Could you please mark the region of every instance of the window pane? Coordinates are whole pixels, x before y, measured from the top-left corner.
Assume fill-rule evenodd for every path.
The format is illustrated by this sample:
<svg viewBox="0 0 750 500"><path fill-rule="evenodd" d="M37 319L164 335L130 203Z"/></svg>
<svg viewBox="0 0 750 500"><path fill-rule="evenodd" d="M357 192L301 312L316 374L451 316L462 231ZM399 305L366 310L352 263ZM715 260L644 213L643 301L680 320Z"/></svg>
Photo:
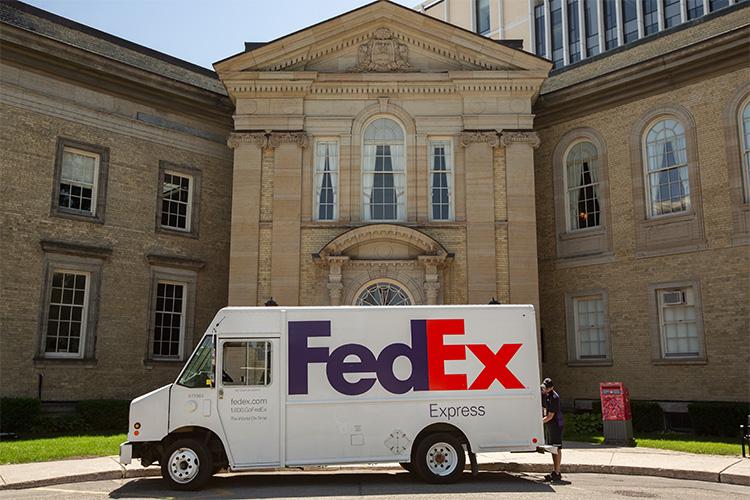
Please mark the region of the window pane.
<svg viewBox="0 0 750 500"><path fill-rule="evenodd" d="M534 9L535 21L535 40L536 54L542 57L546 57L546 32L545 23L544 4L543 2L536 5Z"/></svg>
<svg viewBox="0 0 750 500"><path fill-rule="evenodd" d="M676 26L681 23L681 13L680 0L664 0L664 8L665 28L670 28Z"/></svg>
<svg viewBox="0 0 750 500"><path fill-rule="evenodd" d="M598 5L597 0L585 0L584 5L585 11L586 39L587 55L590 57L599 54L598 19Z"/></svg>
<svg viewBox="0 0 750 500"><path fill-rule="evenodd" d="M86 307L85 298L88 276L84 274L79 274L62 271L55 271L52 278L45 345L45 352L49 354L66 354L79 355L81 344L79 340L83 334ZM77 339L71 343L71 338Z"/></svg>
<svg viewBox="0 0 750 500"><path fill-rule="evenodd" d="M182 176L165 171L162 187L161 225L172 229L189 230L187 219L187 215L190 211L190 189L191 178L186 176Z"/></svg>
<svg viewBox="0 0 750 500"><path fill-rule="evenodd" d="M98 156L82 154L72 150L64 149L62 159L60 178L58 204L62 208L70 209L87 214L93 214L93 191L97 168Z"/></svg>
<svg viewBox="0 0 750 500"><path fill-rule="evenodd" d="M692 299L692 288L677 290L658 290L660 307L661 331L664 341L665 356L696 356L700 354L699 349L696 309ZM675 300L675 297L682 297L684 300Z"/></svg>
<svg viewBox="0 0 750 500"><path fill-rule="evenodd" d="M430 169L432 220L449 220L451 216L451 193L452 171L452 159L450 143L433 143L431 146Z"/></svg>
<svg viewBox="0 0 750 500"><path fill-rule="evenodd" d="M743 160L744 164L742 173L743 177L745 200L746 202L750 202L750 102L747 102L743 108L741 120L742 125L741 138L743 150Z"/></svg>
<svg viewBox="0 0 750 500"><path fill-rule="evenodd" d="M212 362L213 361L214 339L213 335L206 335L187 364L183 373L177 383L180 385L191 388L197 388L210 386L214 380L214 372Z"/></svg>
<svg viewBox="0 0 750 500"><path fill-rule="evenodd" d="M398 286L392 283L384 282L374 283L366 288L357 298L356 305L365 306L400 305L411 305L411 301L407 293Z"/></svg>
<svg viewBox="0 0 750 500"><path fill-rule="evenodd" d="M605 328L606 327L603 300L604 299L600 296L582 297L574 299L575 325L578 351L577 355L579 359L596 358L605 358L607 355L607 342Z"/></svg>
<svg viewBox="0 0 750 500"><path fill-rule="evenodd" d="M601 214L599 195L599 188L600 178L597 149L591 142L581 142L576 144L571 148L566 157L566 174L567 186L566 201L569 213L568 220L568 230L576 230L599 226Z"/></svg>
<svg viewBox="0 0 750 500"><path fill-rule="evenodd" d="M477 33L482 34L487 34L490 30L490 0L475 0L475 7L477 26Z"/></svg>
<svg viewBox="0 0 750 500"><path fill-rule="evenodd" d="M627 43L634 41L638 39L637 1L638 0L623 0L622 5L623 30L624 34L624 42Z"/></svg>
<svg viewBox="0 0 750 500"><path fill-rule="evenodd" d="M647 167L650 172L648 176L651 215L661 215L685 211L690 208L689 186L685 132L683 126L674 119L665 119L654 124L649 131L646 139Z"/></svg>
<svg viewBox="0 0 750 500"><path fill-rule="evenodd" d="M406 191L405 186L403 148L403 132L400 126L392 120L383 118L376 120L366 128L364 136L363 195L363 205L365 220L403 220L405 212L404 208Z"/></svg>
<svg viewBox="0 0 750 500"><path fill-rule="evenodd" d="M729 4L729 0L710 0L709 5L712 12L719 9L727 7Z"/></svg>
<svg viewBox="0 0 750 500"><path fill-rule="evenodd" d="M579 0L567 0L567 13L568 31L569 53L569 61L572 63L579 61L581 57L580 50L580 37L581 37L578 14Z"/></svg>
<svg viewBox="0 0 750 500"><path fill-rule="evenodd" d="M617 24L616 7L616 0L603 0L603 12L605 36L605 47L607 50L615 48L618 46Z"/></svg>
<svg viewBox="0 0 750 500"><path fill-rule="evenodd" d="M703 7L703 0L687 0L687 19L691 20L701 16L704 14Z"/></svg>
<svg viewBox="0 0 750 500"><path fill-rule="evenodd" d="M335 142L319 142L316 147L315 168L315 200L316 204L315 211L315 216L316 220L334 220L335 218L338 163L338 144Z"/></svg>
<svg viewBox="0 0 750 500"><path fill-rule="evenodd" d="M223 346L223 360L222 377L223 385L233 385L266 386L271 384L271 343L267 341L238 341L236 342L225 342Z"/></svg>
<svg viewBox="0 0 750 500"><path fill-rule="evenodd" d="M154 323L154 337L152 353L155 357L167 357L180 358L180 346L182 339L183 296L185 292L185 285L163 282L157 282Z"/></svg>
<svg viewBox="0 0 750 500"><path fill-rule="evenodd" d="M658 32L658 8L657 4L658 0L642 0L642 4L644 23L644 31L645 35L649 35Z"/></svg>
<svg viewBox="0 0 750 500"><path fill-rule="evenodd" d="M555 68L559 68L563 66L564 60L562 15L562 0L550 0L549 4L550 6L551 34L552 50L552 59Z"/></svg>

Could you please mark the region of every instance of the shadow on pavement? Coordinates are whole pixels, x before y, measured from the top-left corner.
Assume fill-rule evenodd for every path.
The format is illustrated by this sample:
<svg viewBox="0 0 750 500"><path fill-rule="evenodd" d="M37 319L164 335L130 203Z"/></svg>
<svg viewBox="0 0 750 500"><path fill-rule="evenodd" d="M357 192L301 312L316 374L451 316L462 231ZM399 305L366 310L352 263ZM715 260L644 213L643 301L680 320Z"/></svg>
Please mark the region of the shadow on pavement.
<svg viewBox="0 0 750 500"><path fill-rule="evenodd" d="M422 483L408 473L341 473L317 472L313 473L253 474L236 474L215 476L203 490L195 492L175 492L168 489L161 478L144 478L130 481L110 493L110 498L149 498L163 496L178 496L182 498L253 498L257 499L281 497L296 498L338 496L362 496L375 495L412 497L413 495L436 494L443 495L458 494L511 492L550 493L555 491L549 484L541 482L541 476L515 475L502 472L482 472L475 478L466 473L459 483L447 485L437 485Z"/></svg>

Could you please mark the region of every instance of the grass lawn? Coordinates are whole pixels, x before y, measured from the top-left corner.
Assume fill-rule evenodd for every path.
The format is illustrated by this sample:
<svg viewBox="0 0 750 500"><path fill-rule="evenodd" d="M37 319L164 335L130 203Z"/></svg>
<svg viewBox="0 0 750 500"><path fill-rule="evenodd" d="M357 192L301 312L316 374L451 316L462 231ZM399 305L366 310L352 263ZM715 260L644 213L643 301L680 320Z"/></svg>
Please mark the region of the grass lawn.
<svg viewBox="0 0 750 500"><path fill-rule="evenodd" d="M35 462L75 458L115 455L119 454L119 445L128 439L126 434L106 435L68 436L49 438L20 438L16 440L8 440L0 441L0 464L9 464Z"/></svg>
<svg viewBox="0 0 750 500"><path fill-rule="evenodd" d="M635 433L636 446L641 447L669 450L699 454L728 455L741 455L741 450L738 439L724 438L720 437L698 436L689 434L669 433ZM599 435L566 434L564 440L600 444L604 442L604 437Z"/></svg>

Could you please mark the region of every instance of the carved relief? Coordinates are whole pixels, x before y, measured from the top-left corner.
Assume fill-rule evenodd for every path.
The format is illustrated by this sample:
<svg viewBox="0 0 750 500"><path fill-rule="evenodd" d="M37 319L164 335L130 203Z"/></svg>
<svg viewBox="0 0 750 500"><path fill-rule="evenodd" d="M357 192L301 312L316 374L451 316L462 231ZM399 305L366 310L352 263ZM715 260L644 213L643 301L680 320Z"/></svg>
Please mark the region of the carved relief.
<svg viewBox="0 0 750 500"><path fill-rule="evenodd" d="M270 148L276 148L285 143L290 143L295 144L302 148L306 147L308 144L308 136L303 132L274 132L269 135L268 143Z"/></svg>
<svg viewBox="0 0 750 500"><path fill-rule="evenodd" d="M254 145L263 148L267 148L267 137L265 133L261 132L255 132L251 133L231 133L227 141L228 148L234 149L243 145Z"/></svg>
<svg viewBox="0 0 750 500"><path fill-rule="evenodd" d="M539 147L540 143L539 137L535 132L529 131L518 131L514 132L504 132L501 134L500 141L501 145L506 148L513 145L526 144L535 149Z"/></svg>
<svg viewBox="0 0 750 500"><path fill-rule="evenodd" d="M374 72L407 71L411 68L408 59L408 46L397 39L390 29L386 28L378 28L371 36L368 42L359 46L358 55L358 61L357 65L351 68L350 71L361 72Z"/></svg>
<svg viewBox="0 0 750 500"><path fill-rule="evenodd" d="M476 143L488 143L492 148L498 147L500 143L500 139L497 133L493 131L465 131L460 133L459 137L461 146L466 147L471 144Z"/></svg>

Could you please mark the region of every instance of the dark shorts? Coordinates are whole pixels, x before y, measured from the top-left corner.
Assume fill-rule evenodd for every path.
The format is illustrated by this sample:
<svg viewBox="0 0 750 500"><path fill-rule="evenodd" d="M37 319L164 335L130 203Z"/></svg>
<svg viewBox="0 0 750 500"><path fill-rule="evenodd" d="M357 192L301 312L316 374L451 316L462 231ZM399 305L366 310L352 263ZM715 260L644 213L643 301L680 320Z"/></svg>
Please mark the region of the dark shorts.
<svg viewBox="0 0 750 500"><path fill-rule="evenodd" d="M545 432L546 444L562 448L563 436L563 428L553 424L554 425L545 425Z"/></svg>

